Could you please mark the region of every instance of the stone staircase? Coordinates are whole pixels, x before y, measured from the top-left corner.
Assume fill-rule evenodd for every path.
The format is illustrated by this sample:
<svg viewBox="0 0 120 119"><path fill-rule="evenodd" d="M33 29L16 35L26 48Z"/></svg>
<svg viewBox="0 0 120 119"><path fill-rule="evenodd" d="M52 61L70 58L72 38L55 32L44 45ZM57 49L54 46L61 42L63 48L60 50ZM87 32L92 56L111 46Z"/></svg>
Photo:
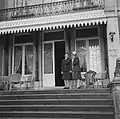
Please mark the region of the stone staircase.
<svg viewBox="0 0 120 119"><path fill-rule="evenodd" d="M18 91L10 92L0 92L0 118L5 118L14 119L12 118L19 119L28 119L26 118L35 119L36 118L43 119L70 119L114 119L114 109L112 96L110 93L109 89L105 88L107 89L85 89L73 90L53 89L49 89L38 91L22 91L16 92Z"/></svg>

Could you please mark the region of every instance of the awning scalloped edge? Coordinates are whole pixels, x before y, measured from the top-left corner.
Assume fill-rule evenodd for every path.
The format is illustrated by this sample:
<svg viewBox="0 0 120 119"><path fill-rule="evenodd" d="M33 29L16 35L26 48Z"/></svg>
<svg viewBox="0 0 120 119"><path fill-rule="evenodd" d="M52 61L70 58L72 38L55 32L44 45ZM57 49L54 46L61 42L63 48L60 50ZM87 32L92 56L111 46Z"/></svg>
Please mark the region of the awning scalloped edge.
<svg viewBox="0 0 120 119"><path fill-rule="evenodd" d="M103 10L98 10L96 11L92 11L76 13L72 13L68 14L60 15L46 17L34 18L19 20L10 21L0 22L0 34L19 33L33 31L37 30L42 30L55 29L73 27L96 25L103 24L103 23L106 24L107 22L106 16Z"/></svg>

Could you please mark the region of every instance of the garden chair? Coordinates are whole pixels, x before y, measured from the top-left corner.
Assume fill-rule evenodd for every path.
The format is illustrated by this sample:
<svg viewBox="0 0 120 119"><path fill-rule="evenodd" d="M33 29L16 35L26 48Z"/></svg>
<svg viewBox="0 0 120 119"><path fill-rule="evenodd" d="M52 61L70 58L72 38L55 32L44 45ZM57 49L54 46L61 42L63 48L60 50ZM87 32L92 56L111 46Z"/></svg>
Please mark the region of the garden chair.
<svg viewBox="0 0 120 119"><path fill-rule="evenodd" d="M22 81L21 80L22 77L21 74L15 73L16 74L11 74L9 80L9 89L10 91L15 88L16 88L15 85L15 84L19 84L20 87L18 88L21 90Z"/></svg>
<svg viewBox="0 0 120 119"><path fill-rule="evenodd" d="M26 90L30 89L34 89L34 78L32 74L30 75L24 76L23 75L22 80L25 84L25 86Z"/></svg>
<svg viewBox="0 0 120 119"><path fill-rule="evenodd" d="M0 76L0 90L4 90L2 91L7 90L8 90L8 88L9 76Z"/></svg>
<svg viewBox="0 0 120 119"><path fill-rule="evenodd" d="M102 73L100 73L96 74L94 78L95 78L95 86L98 87L104 87L104 84L103 83L106 77L106 72Z"/></svg>

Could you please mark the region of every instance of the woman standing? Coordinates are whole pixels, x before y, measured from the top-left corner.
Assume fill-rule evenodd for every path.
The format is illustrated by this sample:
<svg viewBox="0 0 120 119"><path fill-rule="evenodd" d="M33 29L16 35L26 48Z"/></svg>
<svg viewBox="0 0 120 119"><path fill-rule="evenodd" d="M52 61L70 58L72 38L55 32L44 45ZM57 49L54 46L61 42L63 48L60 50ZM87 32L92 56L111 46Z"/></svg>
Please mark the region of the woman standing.
<svg viewBox="0 0 120 119"><path fill-rule="evenodd" d="M81 77L80 66L80 62L78 57L76 51L73 51L72 54L73 54L72 65L72 80L73 78L72 84L72 88L76 89L77 87L77 83L78 81Z"/></svg>
<svg viewBox="0 0 120 119"><path fill-rule="evenodd" d="M65 59L62 60L61 73L63 76L62 77L64 81L65 86L64 89L69 89L70 87L70 81L72 77L72 61L69 57L69 53L66 53L65 55Z"/></svg>

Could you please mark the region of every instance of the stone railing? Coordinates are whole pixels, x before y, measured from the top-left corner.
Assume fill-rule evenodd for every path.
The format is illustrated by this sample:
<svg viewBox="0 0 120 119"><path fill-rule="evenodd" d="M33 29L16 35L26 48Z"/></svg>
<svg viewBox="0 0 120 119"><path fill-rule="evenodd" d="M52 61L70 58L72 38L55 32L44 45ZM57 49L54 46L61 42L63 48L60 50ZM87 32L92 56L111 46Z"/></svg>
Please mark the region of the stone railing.
<svg viewBox="0 0 120 119"><path fill-rule="evenodd" d="M110 83L110 87L113 97L114 106L115 112L115 119L120 119L120 77L115 78L117 77L115 77L113 81Z"/></svg>
<svg viewBox="0 0 120 119"><path fill-rule="evenodd" d="M104 9L104 0L71 0L67 1L63 1L50 3L42 4L33 5L20 7L15 8L3 9L0 10L0 21L14 20L21 19L29 18L33 17L37 17L53 15L63 14L76 12L83 11L91 10Z"/></svg>

